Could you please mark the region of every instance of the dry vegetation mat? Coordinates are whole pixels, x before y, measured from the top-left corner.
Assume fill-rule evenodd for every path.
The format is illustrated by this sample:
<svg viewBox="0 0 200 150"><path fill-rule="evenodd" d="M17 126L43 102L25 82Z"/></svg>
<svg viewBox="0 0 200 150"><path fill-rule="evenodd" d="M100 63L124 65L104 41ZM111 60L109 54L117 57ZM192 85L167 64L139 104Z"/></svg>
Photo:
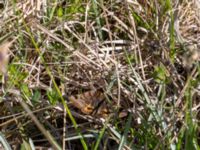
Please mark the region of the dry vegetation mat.
<svg viewBox="0 0 200 150"><path fill-rule="evenodd" d="M9 0L0 2L0 67L1 77L0 96L0 149L20 149L24 150L33 149L73 149L96 150L165 149L179 150L184 149L200 149L200 68L199 64L200 56L200 0L150 0L67 0Z"/></svg>

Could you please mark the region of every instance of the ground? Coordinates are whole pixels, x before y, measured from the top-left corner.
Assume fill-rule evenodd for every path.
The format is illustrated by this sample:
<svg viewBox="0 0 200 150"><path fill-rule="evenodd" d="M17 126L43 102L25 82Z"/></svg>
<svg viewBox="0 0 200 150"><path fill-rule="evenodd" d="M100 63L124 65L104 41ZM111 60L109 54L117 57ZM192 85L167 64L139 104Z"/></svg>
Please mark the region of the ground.
<svg viewBox="0 0 200 150"><path fill-rule="evenodd" d="M0 94L0 147L6 149L90 149L94 150L101 149L107 150L120 149L178 149L200 149L200 130L199 126L200 112L200 91L199 78L200 68L199 64L200 52L200 0L184 0L175 2L168 0L143 1L121 0L114 1L92 0L56 0L52 1L42 0L31 0L13 1L0 2L0 68L2 80Z"/></svg>

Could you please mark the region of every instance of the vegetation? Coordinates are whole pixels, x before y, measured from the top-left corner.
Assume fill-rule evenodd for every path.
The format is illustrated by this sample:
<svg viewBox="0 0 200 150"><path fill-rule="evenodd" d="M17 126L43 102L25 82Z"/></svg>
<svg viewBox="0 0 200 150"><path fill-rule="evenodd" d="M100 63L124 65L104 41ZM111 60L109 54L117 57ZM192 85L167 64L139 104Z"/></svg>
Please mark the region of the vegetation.
<svg viewBox="0 0 200 150"><path fill-rule="evenodd" d="M0 68L2 80L0 94L0 147L7 149L37 149L41 148L99 150L128 149L158 149L187 150L200 149L200 84L200 68L199 64L200 52L200 2L196 0L184 0L180 1L162 0L134 0L110 0L106 1L100 0L37 0L33 1L21 0L8 0L0 2Z"/></svg>

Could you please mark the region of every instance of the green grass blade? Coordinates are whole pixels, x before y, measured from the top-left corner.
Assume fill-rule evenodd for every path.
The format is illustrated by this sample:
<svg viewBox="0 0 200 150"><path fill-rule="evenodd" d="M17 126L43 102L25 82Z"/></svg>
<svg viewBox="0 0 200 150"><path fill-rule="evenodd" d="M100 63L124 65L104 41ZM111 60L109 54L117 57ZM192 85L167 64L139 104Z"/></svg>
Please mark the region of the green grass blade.
<svg viewBox="0 0 200 150"><path fill-rule="evenodd" d="M128 121L126 122L125 129L124 133L121 138L118 150L122 150L123 149L125 144L127 144L127 136L129 131L131 127L132 117L133 117L131 113L130 113L128 117Z"/></svg>
<svg viewBox="0 0 200 150"><path fill-rule="evenodd" d="M98 147L103 136L107 127L108 121L109 120L107 120L102 129L103 130L101 130L96 143L94 149L94 150L98 150Z"/></svg>

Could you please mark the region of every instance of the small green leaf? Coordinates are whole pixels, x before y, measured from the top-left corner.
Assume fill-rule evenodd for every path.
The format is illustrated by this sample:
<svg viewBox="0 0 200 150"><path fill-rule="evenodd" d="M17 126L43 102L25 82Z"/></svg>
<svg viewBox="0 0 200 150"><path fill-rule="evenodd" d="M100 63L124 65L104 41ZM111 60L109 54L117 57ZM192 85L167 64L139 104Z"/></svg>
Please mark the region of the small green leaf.
<svg viewBox="0 0 200 150"><path fill-rule="evenodd" d="M57 11L57 16L61 18L62 18L63 14L63 8L61 7L59 7Z"/></svg>
<svg viewBox="0 0 200 150"><path fill-rule="evenodd" d="M21 87L21 89L27 97L31 97L32 94L31 93L28 87L28 85L24 84L22 84Z"/></svg>
<svg viewBox="0 0 200 150"><path fill-rule="evenodd" d="M55 92L57 91L53 89L48 91L47 90L47 95L50 103L53 105L55 105L57 102L59 98L59 96L57 92Z"/></svg>
<svg viewBox="0 0 200 150"><path fill-rule="evenodd" d="M22 142L20 150L31 150L31 148L29 144L29 143L24 140L23 139L23 144Z"/></svg>
<svg viewBox="0 0 200 150"><path fill-rule="evenodd" d="M168 76L168 72L164 65L161 64L160 66L156 66L154 70L153 77L157 83L167 83L169 80Z"/></svg>
<svg viewBox="0 0 200 150"><path fill-rule="evenodd" d="M16 85L20 87L21 87L21 84L23 80L27 77L28 73L24 72L21 72L19 68L20 67L15 66L17 65L12 65L12 63L9 67L9 80L7 81L11 81L11 84Z"/></svg>
<svg viewBox="0 0 200 150"><path fill-rule="evenodd" d="M36 90L33 95L32 98L32 102L35 103L39 103L39 98L40 100L41 95L40 91Z"/></svg>

